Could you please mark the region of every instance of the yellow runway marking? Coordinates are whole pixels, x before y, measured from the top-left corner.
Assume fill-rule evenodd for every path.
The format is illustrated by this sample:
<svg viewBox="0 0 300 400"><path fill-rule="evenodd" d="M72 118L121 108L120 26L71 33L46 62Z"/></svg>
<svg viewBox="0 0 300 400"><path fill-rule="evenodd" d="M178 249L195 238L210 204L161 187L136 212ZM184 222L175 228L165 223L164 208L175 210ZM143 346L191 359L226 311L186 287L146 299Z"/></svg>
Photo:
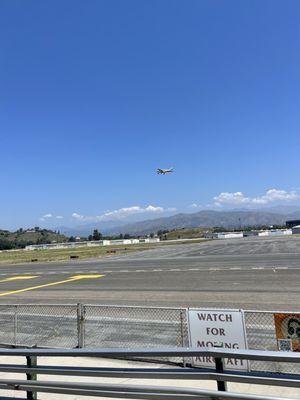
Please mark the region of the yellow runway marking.
<svg viewBox="0 0 300 400"><path fill-rule="evenodd" d="M84 279L94 279L103 277L106 275L77 275L61 281L60 281L49 283L39 285L26 288L22 289L19 289L12 291L1 293L0 292L0 297L11 295L34 290L43 288L62 284L76 281Z"/></svg>
<svg viewBox="0 0 300 400"><path fill-rule="evenodd" d="M7 282L9 282L17 280L25 280L37 278L39 276L31 276L25 275L27 276L19 276L11 277L0 280L0 283Z"/></svg>

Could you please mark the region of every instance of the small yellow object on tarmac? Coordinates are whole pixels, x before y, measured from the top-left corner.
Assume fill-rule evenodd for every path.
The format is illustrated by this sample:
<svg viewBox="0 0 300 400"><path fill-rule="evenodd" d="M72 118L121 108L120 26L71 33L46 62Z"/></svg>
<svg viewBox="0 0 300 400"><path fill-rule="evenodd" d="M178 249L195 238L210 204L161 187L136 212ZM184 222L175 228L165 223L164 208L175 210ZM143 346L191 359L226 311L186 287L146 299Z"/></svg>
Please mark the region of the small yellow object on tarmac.
<svg viewBox="0 0 300 400"><path fill-rule="evenodd" d="M98 275L92 274L94 275L76 275L72 277L69 278L71 279L75 279L73 280L82 279L89 279L100 278L104 276L105 275Z"/></svg>
<svg viewBox="0 0 300 400"><path fill-rule="evenodd" d="M8 282L18 280L26 280L33 279L39 277L38 275L36 276L22 275L24 276L16 276L7 278L0 280L0 283L4 282Z"/></svg>

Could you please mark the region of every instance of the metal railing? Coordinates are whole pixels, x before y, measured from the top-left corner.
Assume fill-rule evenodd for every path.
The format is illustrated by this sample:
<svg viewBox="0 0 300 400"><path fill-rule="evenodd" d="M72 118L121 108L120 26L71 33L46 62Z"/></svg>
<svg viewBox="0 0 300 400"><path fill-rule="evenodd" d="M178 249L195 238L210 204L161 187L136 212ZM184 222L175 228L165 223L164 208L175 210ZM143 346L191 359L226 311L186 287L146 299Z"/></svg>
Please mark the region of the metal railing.
<svg viewBox="0 0 300 400"><path fill-rule="evenodd" d="M167 400L220 399L277 400L284 398L227 391L227 382L267 385L300 388L300 376L283 374L255 373L236 371L223 371L223 359L228 358L239 360L290 363L300 364L300 353L244 350L181 348L154 349L77 349L73 350L43 349L0 349L0 356L24 356L27 360L27 365L0 364L0 371L8 373L21 373L26 374L28 380L10 379L0 379L0 390L26 391L27 399L37 399L37 393L53 393L86 396L156 400L163 398ZM183 368L103 368L67 366L47 366L38 364L36 359L40 357L74 357L113 358L131 359L135 357L212 357L215 361L215 369ZM146 379L162 380L166 379L187 380L211 380L217 382L217 390L207 390L190 387L139 385L121 384L90 383L77 381L79 376L90 377L100 377ZM72 382L36 380L38 375L59 375L76 377L76 381Z"/></svg>

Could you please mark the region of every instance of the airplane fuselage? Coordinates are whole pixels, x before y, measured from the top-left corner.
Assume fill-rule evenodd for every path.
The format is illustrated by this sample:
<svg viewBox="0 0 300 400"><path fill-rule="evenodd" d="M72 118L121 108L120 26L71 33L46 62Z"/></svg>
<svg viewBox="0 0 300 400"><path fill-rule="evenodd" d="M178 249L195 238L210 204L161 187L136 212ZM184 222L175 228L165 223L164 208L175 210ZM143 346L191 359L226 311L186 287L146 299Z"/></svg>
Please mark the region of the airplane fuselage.
<svg viewBox="0 0 300 400"><path fill-rule="evenodd" d="M162 169L158 168L157 171L158 174L161 174L165 175L165 174L173 172L173 169Z"/></svg>

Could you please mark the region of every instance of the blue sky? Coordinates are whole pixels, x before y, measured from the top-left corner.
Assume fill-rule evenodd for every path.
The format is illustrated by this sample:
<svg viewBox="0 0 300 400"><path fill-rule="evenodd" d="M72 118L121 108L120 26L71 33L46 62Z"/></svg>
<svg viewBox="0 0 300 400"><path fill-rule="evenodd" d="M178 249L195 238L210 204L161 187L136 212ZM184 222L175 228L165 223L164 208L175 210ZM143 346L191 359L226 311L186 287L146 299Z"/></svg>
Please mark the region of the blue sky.
<svg viewBox="0 0 300 400"><path fill-rule="evenodd" d="M0 228L49 224L70 226L79 222L138 216L160 216L177 211L191 211L213 206L218 208L299 203L300 131L300 46L299 1L256 0L200 1L133 0L45 1L1 0L0 7L0 165L1 189ZM173 167L176 172L167 176L156 176L156 167Z"/></svg>

